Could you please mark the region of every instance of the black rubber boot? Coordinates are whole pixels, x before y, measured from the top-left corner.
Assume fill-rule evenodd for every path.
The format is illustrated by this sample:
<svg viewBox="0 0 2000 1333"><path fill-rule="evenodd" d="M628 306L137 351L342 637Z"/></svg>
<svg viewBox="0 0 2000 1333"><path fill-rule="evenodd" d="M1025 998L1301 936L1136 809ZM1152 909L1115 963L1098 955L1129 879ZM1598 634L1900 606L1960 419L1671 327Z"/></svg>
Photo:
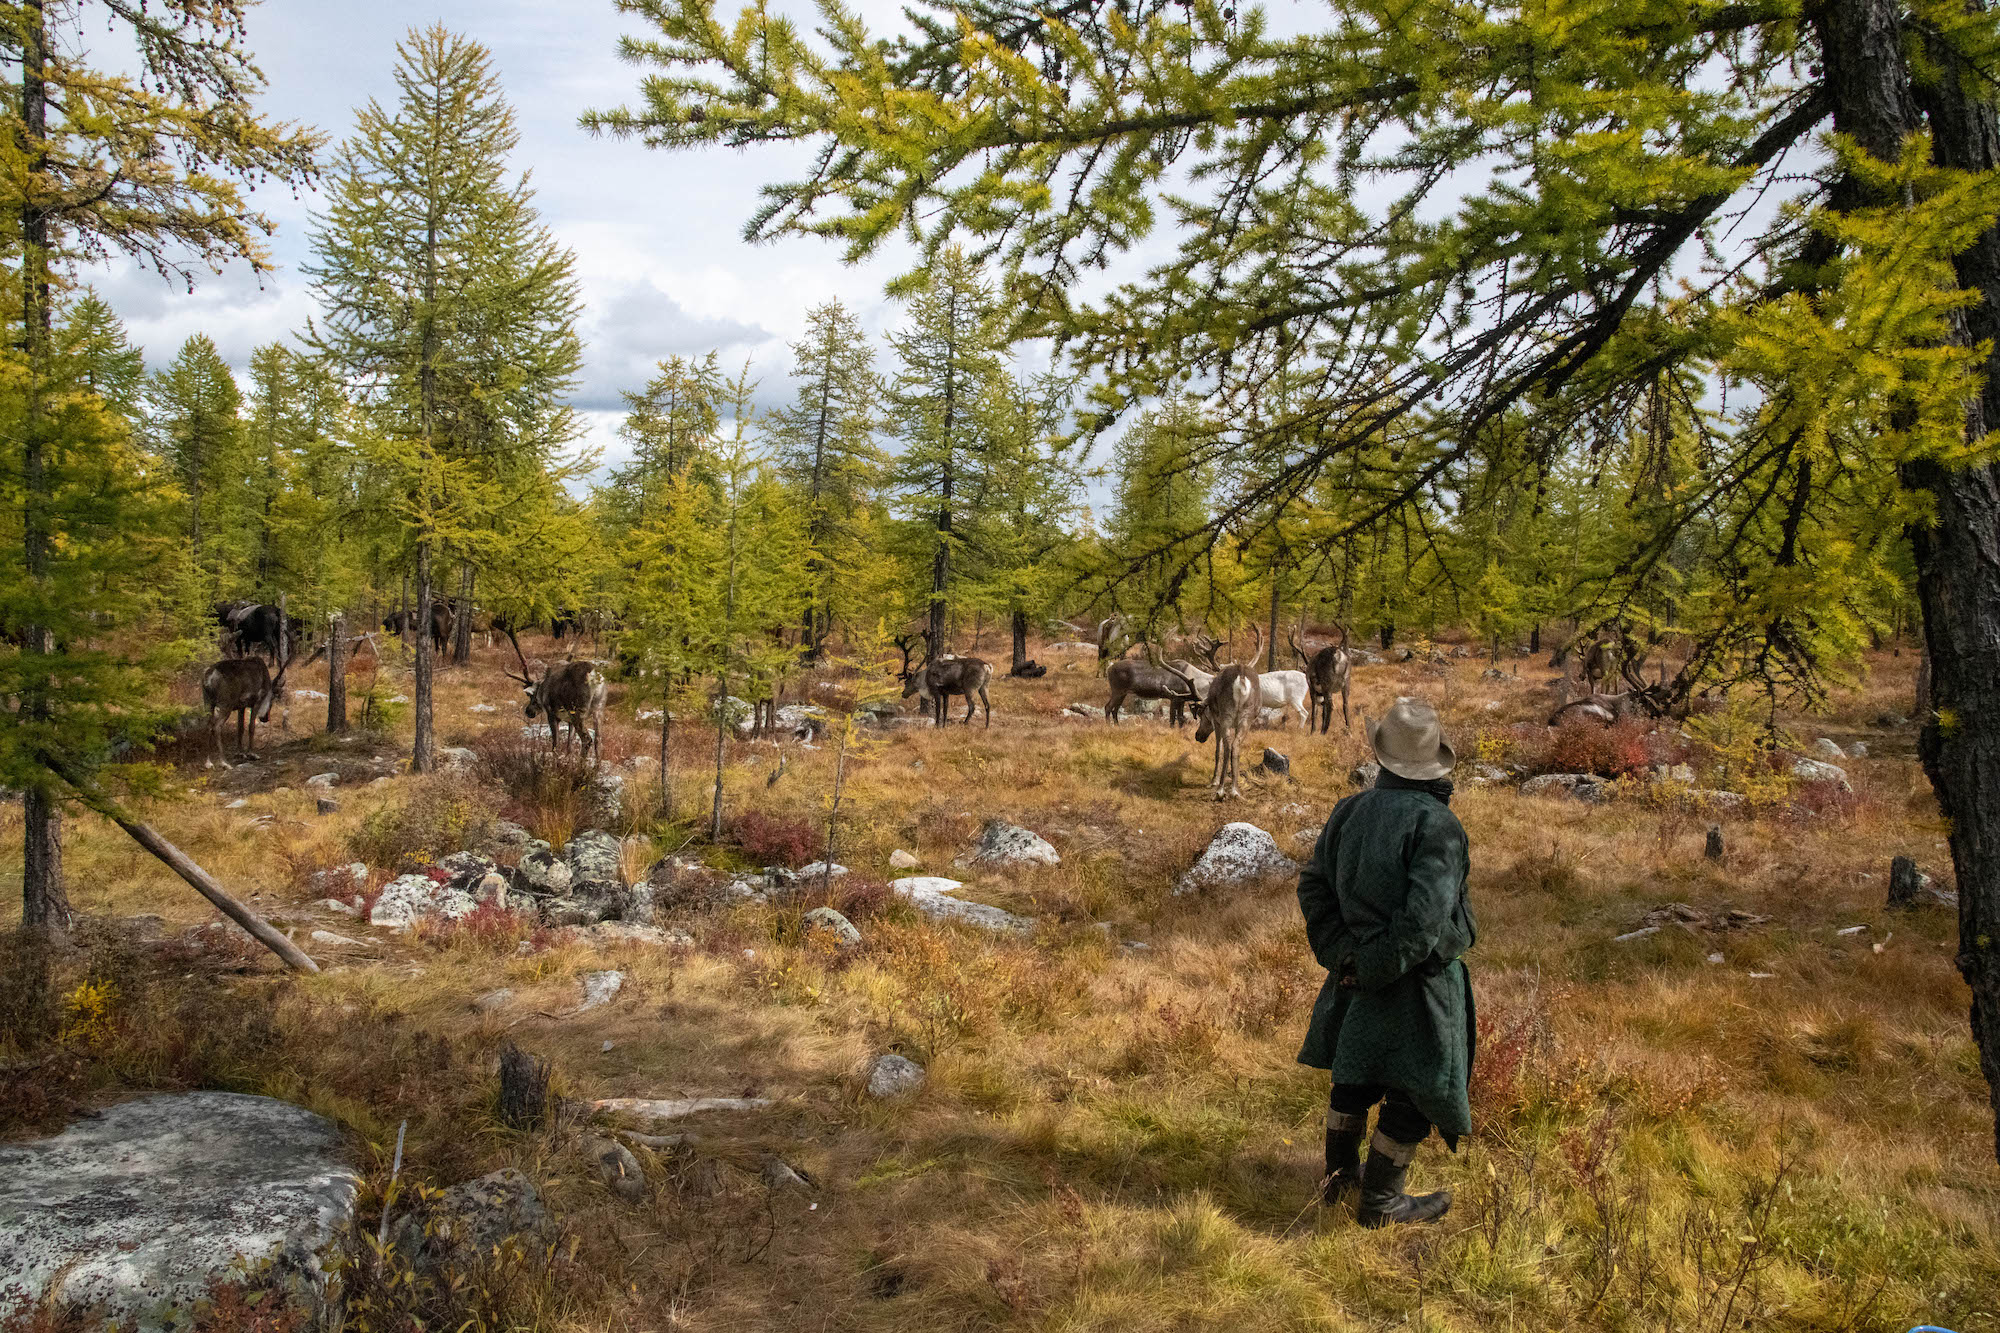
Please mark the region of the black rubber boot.
<svg viewBox="0 0 2000 1333"><path fill-rule="evenodd" d="M1393 1224L1434 1223L1448 1212L1453 1198L1448 1190L1414 1197L1404 1192L1409 1165L1418 1145L1400 1143L1378 1132L1371 1138L1369 1155L1362 1174L1360 1202L1356 1222L1365 1227L1377 1228Z"/></svg>
<svg viewBox="0 0 2000 1333"><path fill-rule="evenodd" d="M1326 1169L1322 1182L1321 1201L1324 1206L1340 1207L1360 1187L1362 1174L1360 1148L1367 1129L1367 1114L1354 1115L1329 1111L1326 1135L1325 1157Z"/></svg>

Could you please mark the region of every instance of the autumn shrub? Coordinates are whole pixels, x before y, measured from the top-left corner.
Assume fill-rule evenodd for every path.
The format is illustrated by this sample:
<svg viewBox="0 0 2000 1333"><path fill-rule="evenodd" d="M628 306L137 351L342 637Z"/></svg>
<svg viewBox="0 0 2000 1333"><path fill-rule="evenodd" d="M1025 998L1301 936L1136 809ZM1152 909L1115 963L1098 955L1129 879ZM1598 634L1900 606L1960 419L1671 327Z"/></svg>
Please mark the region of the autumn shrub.
<svg viewBox="0 0 2000 1333"><path fill-rule="evenodd" d="M489 733L474 740L471 746L478 758L477 771L482 780L505 795L504 813L539 837L558 845L566 843L575 830L589 826L589 816L598 799L597 784L600 774L597 765L583 756L580 747L555 752L539 737Z"/></svg>
<svg viewBox="0 0 2000 1333"><path fill-rule="evenodd" d="M1529 756L1528 765L1533 773L1588 773L1611 778L1642 772L1656 761L1648 743L1647 727L1637 720L1623 720L1607 726L1588 719L1574 719L1552 730L1543 746Z"/></svg>
<svg viewBox="0 0 2000 1333"><path fill-rule="evenodd" d="M513 911L502 902L491 898L478 903L472 911L456 918L428 918L419 922L415 933L422 943L439 950L465 950L492 954L511 953L523 938L534 941L537 949L546 947L543 937L548 934L534 914Z"/></svg>
<svg viewBox="0 0 2000 1333"><path fill-rule="evenodd" d="M406 784L401 803L381 807L364 818L349 844L358 859L403 873L428 867L453 852L474 848L485 840L495 820L498 797L491 789L462 775L430 774L416 777Z"/></svg>
<svg viewBox="0 0 2000 1333"><path fill-rule="evenodd" d="M728 821L725 827L727 837L755 863L796 868L817 859L825 843L824 831L802 820L789 819L753 809L745 811Z"/></svg>

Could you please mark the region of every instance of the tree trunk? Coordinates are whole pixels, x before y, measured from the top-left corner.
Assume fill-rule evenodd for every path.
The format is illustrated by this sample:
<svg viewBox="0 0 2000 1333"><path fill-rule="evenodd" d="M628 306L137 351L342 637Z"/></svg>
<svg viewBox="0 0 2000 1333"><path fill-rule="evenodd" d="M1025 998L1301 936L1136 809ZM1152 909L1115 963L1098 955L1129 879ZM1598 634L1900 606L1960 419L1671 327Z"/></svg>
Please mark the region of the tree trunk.
<svg viewBox="0 0 2000 1333"><path fill-rule="evenodd" d="M1541 626L1538 621L1531 630L1529 645L1529 654L1536 654L1540 652L1541 646Z"/></svg>
<svg viewBox="0 0 2000 1333"><path fill-rule="evenodd" d="M671 689L663 690L659 750L660 782L660 812L663 820L671 820L673 816L670 769L671 707Z"/></svg>
<svg viewBox="0 0 2000 1333"><path fill-rule="evenodd" d="M1395 628L1392 622L1386 621L1380 626L1379 637L1380 646L1383 651L1390 649L1393 643Z"/></svg>
<svg viewBox="0 0 2000 1333"><path fill-rule="evenodd" d="M1932 710L1931 699L1931 667L1928 650L1920 652L1915 679L1913 717L1921 725L1928 717Z"/></svg>
<svg viewBox="0 0 2000 1333"><path fill-rule="evenodd" d="M1270 597L1266 648L1267 658L1264 671L1277 671L1277 656L1278 626L1280 603L1280 588L1278 579L1274 569Z"/></svg>
<svg viewBox="0 0 2000 1333"><path fill-rule="evenodd" d="M53 543L49 511L52 487L47 475L47 446L50 421L45 402L51 347L51 310L48 215L38 207L21 208L23 338L29 368L23 452L22 501L24 573L44 593ZM65 942L73 922L62 870L62 813L54 791L31 786L24 796L23 930L49 944ZM31 180L46 162L47 100L45 84L46 36L41 5L28 5L22 11L21 135L26 167ZM52 714L39 677L29 673L19 708L24 719L46 719ZM21 650L28 655L54 655L54 634L43 625L21 625Z"/></svg>
<svg viewBox="0 0 2000 1333"><path fill-rule="evenodd" d="M541 1128L546 1121L550 1103L550 1070L547 1061L524 1052L510 1040L502 1049L499 1059L499 1108L503 1123L513 1129L534 1130Z"/></svg>
<svg viewBox="0 0 2000 1333"><path fill-rule="evenodd" d="M2000 476L1992 467L1948 468L1932 460L1917 460L1900 469L1905 486L1931 495L1935 523L1911 530L1935 711L1924 718L1918 751L1950 827L1950 845L1960 891L1958 968L1971 989L1970 1024L1996 1116L1995 1151L2000 1155ZM1893 162L1910 135L1928 127L1938 164L1980 174L2000 166L2000 129L1991 106L1966 92L1979 85L1934 43L1928 53L1937 66L1932 85L1915 86L1906 60L1901 13L1893 0L1835 0L1814 14L1836 128L1873 157ZM2000 335L2000 232L1989 230L1954 260L1960 286L1982 298L1954 316L1954 340L1967 347ZM1967 403L1966 436L1980 439L2000 418L2000 375L1990 355L1982 393ZM1844 183L1834 197L1835 208L1870 202L1858 187ZM1941 715L1957 719L1950 728L1939 725Z"/></svg>
<svg viewBox="0 0 2000 1333"><path fill-rule="evenodd" d="M346 662L344 634L345 620L343 615L337 612L331 618L331 635L328 647L328 697L326 731L331 734L339 734L347 731L345 674Z"/></svg>
<svg viewBox="0 0 2000 1333"><path fill-rule="evenodd" d="M1011 614L1012 642L1012 655L1011 674L1019 674L1027 664L1027 649L1028 623L1025 611L1016 608Z"/></svg>
<svg viewBox="0 0 2000 1333"><path fill-rule="evenodd" d="M416 558L415 658L413 690L414 734L411 767L413 772L431 772L434 766L432 699L433 658L430 628L432 599L429 541L418 542Z"/></svg>
<svg viewBox="0 0 2000 1333"><path fill-rule="evenodd" d="M727 732L730 722L726 715L728 696L726 675L718 676L714 718L716 727L714 759L714 780L712 801L710 835L711 842L719 842L722 835L723 805L723 779Z"/></svg>
<svg viewBox="0 0 2000 1333"><path fill-rule="evenodd" d="M469 661L471 636L472 598L476 576L469 564L462 563L458 599L455 606L452 662L462 665Z"/></svg>

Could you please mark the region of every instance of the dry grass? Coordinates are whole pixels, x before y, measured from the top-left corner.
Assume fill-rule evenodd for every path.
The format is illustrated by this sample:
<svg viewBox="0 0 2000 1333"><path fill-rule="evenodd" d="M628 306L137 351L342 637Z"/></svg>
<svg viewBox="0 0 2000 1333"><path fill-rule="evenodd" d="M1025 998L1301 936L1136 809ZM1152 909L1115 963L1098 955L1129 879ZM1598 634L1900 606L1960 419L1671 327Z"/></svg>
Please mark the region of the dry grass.
<svg viewBox="0 0 2000 1333"><path fill-rule="evenodd" d="M1481 942L1472 959L1485 1032L1474 1137L1455 1158L1427 1148L1417 1174L1460 1193L1446 1225L1423 1233L1363 1233L1314 1209L1325 1079L1292 1060L1318 982L1285 884L1224 899L1172 899L1167 886L1221 822L1247 818L1289 845L1345 792L1362 736L1256 733L1292 756L1296 782L1255 779L1242 803L1205 800L1206 754L1158 721L1110 725L1060 715L1068 701L1103 702L1087 661L1037 682L996 681L994 729L896 727L853 752L839 859L878 884L898 846L984 900L1039 918L1033 939L1004 940L938 927L868 888L848 896L868 943L853 957L800 938L797 906L687 906L694 950L599 949L519 928L534 951L517 955L499 930L395 938L318 910L306 877L343 860L364 822L409 805L410 778L363 786L400 753L389 739L328 743L294 707L292 740L253 771L178 767L150 817L301 940L316 926L363 939L363 948L322 952L324 975L294 980L237 947L163 948L103 928L40 998L52 1029L69 1021L81 982L117 979L105 1026L0 1087L0 1109L18 1129L134 1087L217 1086L272 1092L348 1125L379 1189L398 1122L409 1119L412 1170L433 1184L512 1164L543 1181L576 1250L520 1294L511 1320L532 1327L1206 1329L1345 1327L1888 1330L1925 1320L1962 1330L2000 1328L2000 1179L1946 914L1882 911L1888 856L1904 850L1948 884L1942 827L1910 755L1910 732L1869 725L1908 690L1908 660L1883 656L1866 683L1804 734L1868 739L1877 757L1849 762L1858 798L1816 814L1783 803L1724 821L1723 861L1702 858L1707 816L1633 798L1601 809L1474 788L1455 801L1471 833ZM699 1149L646 1155L652 1198L626 1206L594 1182L572 1123L532 1136L503 1128L494 1111L493 1058L508 1039L550 1058L570 1096L764 1095L772 1110L699 1122ZM1491 683L1472 659L1441 678L1413 666L1359 669L1356 710L1379 713L1399 693L1439 698L1463 751L1501 747L1546 711L1541 663ZM66 847L78 906L101 921L156 913L167 935L206 919L200 902L114 832L79 817ZM786 746L786 773L769 786L776 747L730 743L728 809L814 823L824 820L832 753ZM519 711L493 654L441 675L439 722L446 743L519 735ZM1005 875L951 870L991 814L1037 829L1063 851L1061 867ZM1667 901L1770 916L1760 927L1609 942ZM859 1093L868 1058L895 1047L928 1064L930 1083L912 1104L879 1106ZM684 846L686 827L658 818L652 779L633 777L630 862ZM708 731L677 730L675 806L705 810ZM657 754L657 735L614 697L608 758ZM612 965L628 973L615 1004L568 1017L582 972ZM300 783L331 766L342 772L340 813L319 818ZM818 1182L811 1197L766 1188L758 1172L776 1154ZM0 837L17 857L18 807L3 808ZM502 986L515 998L489 1014L469 1001ZM740 850L684 848L738 866Z"/></svg>

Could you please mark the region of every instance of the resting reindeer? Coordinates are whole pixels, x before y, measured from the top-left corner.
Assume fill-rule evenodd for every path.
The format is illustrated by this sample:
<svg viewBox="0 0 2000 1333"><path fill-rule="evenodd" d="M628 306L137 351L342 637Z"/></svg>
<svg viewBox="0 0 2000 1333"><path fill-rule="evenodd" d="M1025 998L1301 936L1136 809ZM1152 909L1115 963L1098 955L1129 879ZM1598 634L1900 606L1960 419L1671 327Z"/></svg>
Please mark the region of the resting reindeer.
<svg viewBox="0 0 2000 1333"><path fill-rule="evenodd" d="M1330 730L1333 695L1337 691L1340 697L1344 731L1351 730L1350 693L1352 660L1348 647L1348 631L1342 624L1340 642L1336 645L1327 645L1308 656L1294 635L1288 635L1292 650L1303 666L1310 695L1311 718L1307 724L1310 731L1314 726L1323 735Z"/></svg>
<svg viewBox="0 0 2000 1333"><path fill-rule="evenodd" d="M234 713L237 723L238 749L240 756L253 760L258 757L251 751L258 721L267 721L271 705L283 689L286 668L281 666L274 680L260 657L225 658L205 670L201 682L203 704L210 714L220 762L224 768L232 767L224 753L223 734L227 719ZM247 742L245 736L246 721L248 730Z"/></svg>
<svg viewBox="0 0 2000 1333"><path fill-rule="evenodd" d="M904 636L894 641L903 652L904 666L898 674L903 684L903 698L920 696L924 710L939 727L945 724L949 698L964 696L968 710L963 722L967 726L980 705L984 705L984 726L991 728L991 709L987 689L993 674L991 665L979 658L927 654L925 665L915 669L910 666L910 641Z"/></svg>
<svg viewBox="0 0 2000 1333"><path fill-rule="evenodd" d="M1105 709L1105 718L1114 723L1119 722L1126 698L1163 699L1169 702L1172 726L1179 727L1185 722L1185 709L1198 704L1198 697L1186 676L1171 670L1158 661L1156 650L1149 644L1147 662L1121 660L1113 664L1106 674L1110 693Z"/></svg>
<svg viewBox="0 0 2000 1333"><path fill-rule="evenodd" d="M1214 736L1216 744L1211 788L1218 800L1241 795L1239 783L1239 757L1241 744L1259 708L1259 674L1251 664L1231 663L1218 672L1211 682L1202 706L1200 723L1195 739L1199 744ZM1261 653L1263 645L1262 630L1258 628L1258 648L1250 657L1252 664Z"/></svg>
<svg viewBox="0 0 2000 1333"><path fill-rule="evenodd" d="M522 674L504 673L522 685L526 696L524 715L531 720L544 715L548 718L552 751L560 746L566 753L567 743L560 737L559 722L566 721L574 735L579 738L580 756L593 756L601 762L601 737L606 699L606 682L595 661L571 660L545 667L539 681L534 680L514 633L507 632L522 667Z"/></svg>

